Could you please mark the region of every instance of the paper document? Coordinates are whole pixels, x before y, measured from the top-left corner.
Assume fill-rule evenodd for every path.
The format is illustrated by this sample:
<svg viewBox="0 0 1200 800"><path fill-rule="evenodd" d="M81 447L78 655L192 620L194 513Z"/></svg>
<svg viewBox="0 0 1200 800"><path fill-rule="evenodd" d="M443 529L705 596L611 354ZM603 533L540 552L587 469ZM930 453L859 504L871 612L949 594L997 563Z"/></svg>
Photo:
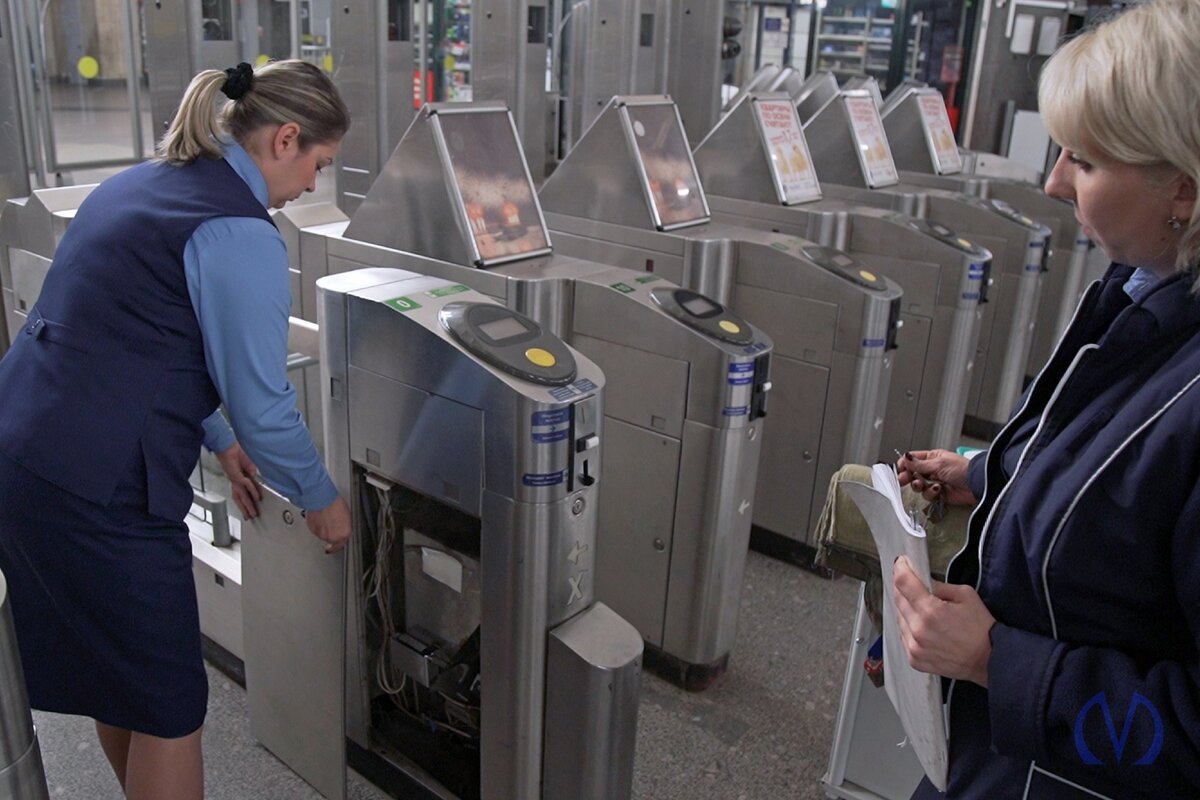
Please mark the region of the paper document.
<svg viewBox="0 0 1200 800"><path fill-rule="evenodd" d="M877 464L872 469L873 486L847 481L842 486L861 511L872 533L880 558L884 592L883 613L884 683L888 696L896 710L908 740L927 776L936 788L945 792L947 781L948 751L943 712L940 677L915 670L909 663L901 637L892 590L892 570L895 560L901 555L906 556L913 569L927 588L932 585L924 531L904 508L899 484L891 465Z"/></svg>

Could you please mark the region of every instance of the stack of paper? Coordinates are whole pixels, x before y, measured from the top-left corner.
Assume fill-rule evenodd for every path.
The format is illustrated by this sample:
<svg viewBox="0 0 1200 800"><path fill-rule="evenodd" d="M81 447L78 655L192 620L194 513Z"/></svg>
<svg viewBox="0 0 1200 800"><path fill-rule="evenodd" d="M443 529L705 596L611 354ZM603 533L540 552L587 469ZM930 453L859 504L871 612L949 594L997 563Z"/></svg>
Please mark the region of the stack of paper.
<svg viewBox="0 0 1200 800"><path fill-rule="evenodd" d="M931 587L931 578L924 530L904 508L899 484L892 468L884 463L872 467L873 488L860 483L847 482L842 485L862 513L870 528L879 553L884 589L883 617L884 671L886 691L898 714L904 730L928 778L941 791L946 790L948 757L941 691L941 678L915 670L909 663L898 626L897 613L892 591L893 564L899 556L904 555L927 589Z"/></svg>

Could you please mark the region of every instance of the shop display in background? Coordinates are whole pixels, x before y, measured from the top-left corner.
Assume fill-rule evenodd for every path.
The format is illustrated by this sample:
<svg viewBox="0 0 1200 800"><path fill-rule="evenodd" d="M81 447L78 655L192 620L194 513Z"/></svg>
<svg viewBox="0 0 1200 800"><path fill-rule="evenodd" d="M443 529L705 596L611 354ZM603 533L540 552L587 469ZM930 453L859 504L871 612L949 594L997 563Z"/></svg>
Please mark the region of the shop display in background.
<svg viewBox="0 0 1200 800"><path fill-rule="evenodd" d="M897 17L894 1L864 2L860 0L831 0L823 7L818 5L814 49L815 69L831 71L841 81L854 76L875 77L885 93L891 87L887 85L893 39L902 26L902 20ZM924 42L929 28L921 12L913 14L903 71L905 77L914 77L921 73L925 59Z"/></svg>
<svg viewBox="0 0 1200 800"><path fill-rule="evenodd" d="M471 0L448 0L443 7L440 17L443 23L440 47L442 54L441 64L443 68L439 100L452 101L472 101L470 44L471 38Z"/></svg>

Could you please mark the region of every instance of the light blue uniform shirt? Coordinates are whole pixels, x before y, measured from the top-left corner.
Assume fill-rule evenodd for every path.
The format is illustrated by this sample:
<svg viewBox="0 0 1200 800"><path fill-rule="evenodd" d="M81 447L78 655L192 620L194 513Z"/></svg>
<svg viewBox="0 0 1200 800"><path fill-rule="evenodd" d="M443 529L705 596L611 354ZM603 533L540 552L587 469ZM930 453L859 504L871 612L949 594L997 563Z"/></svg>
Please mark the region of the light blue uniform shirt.
<svg viewBox="0 0 1200 800"><path fill-rule="evenodd" d="M204 422L206 448L218 453L238 441L267 482L299 507L309 510L323 509L335 501L338 494L296 407L295 391L286 374L288 320L292 300L286 247L280 233L265 220L245 217L222 217L209 220L197 228L184 249L184 266L190 298L202 333L208 371L229 414L232 431L219 410ZM225 159L266 208L268 201L267 183L254 161L239 144L225 144Z"/></svg>
<svg viewBox="0 0 1200 800"><path fill-rule="evenodd" d="M1157 283L1159 279L1154 273L1139 267L1134 272L1123 286L1123 290L1135 303L1141 301Z"/></svg>

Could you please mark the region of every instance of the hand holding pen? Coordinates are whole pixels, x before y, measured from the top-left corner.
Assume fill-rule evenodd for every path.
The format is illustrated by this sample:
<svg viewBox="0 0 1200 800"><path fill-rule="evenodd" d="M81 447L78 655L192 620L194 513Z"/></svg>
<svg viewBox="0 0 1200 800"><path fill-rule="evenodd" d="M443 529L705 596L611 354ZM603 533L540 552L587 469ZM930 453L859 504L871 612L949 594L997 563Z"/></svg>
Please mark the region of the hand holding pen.
<svg viewBox="0 0 1200 800"><path fill-rule="evenodd" d="M908 485L931 502L939 501L951 505L973 505L978 501L969 488L967 481L968 459L953 452L937 449L938 450L910 451L902 454L897 451L898 459L896 465L897 476L901 486Z"/></svg>

